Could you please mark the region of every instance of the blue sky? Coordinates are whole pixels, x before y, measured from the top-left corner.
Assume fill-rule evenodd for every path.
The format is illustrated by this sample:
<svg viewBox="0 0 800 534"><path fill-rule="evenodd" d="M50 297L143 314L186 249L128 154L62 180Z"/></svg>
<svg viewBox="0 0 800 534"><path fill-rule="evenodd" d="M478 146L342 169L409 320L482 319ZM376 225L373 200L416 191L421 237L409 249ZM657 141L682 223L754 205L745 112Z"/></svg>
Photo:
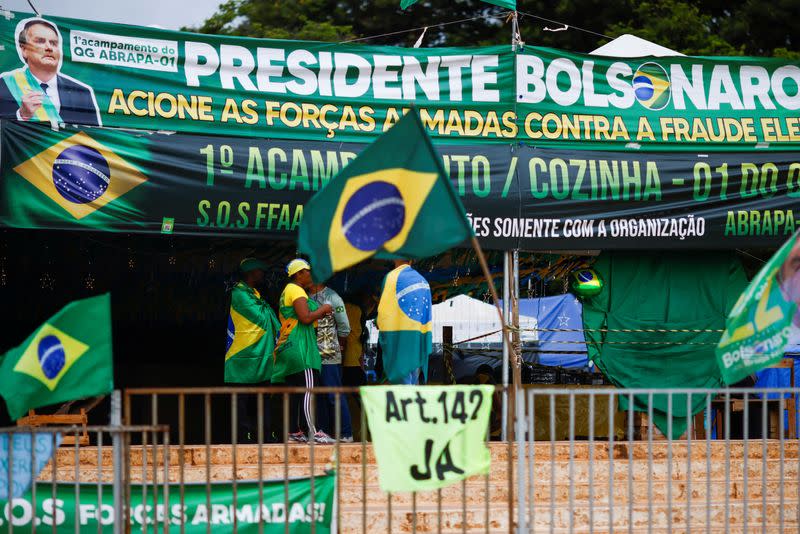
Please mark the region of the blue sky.
<svg viewBox="0 0 800 534"><path fill-rule="evenodd" d="M32 0L37 9L44 15L59 16L138 25L156 25L169 29L178 29L183 26L197 26L214 12L223 0ZM31 10L26 0L0 0L0 6L8 10L30 12Z"/></svg>

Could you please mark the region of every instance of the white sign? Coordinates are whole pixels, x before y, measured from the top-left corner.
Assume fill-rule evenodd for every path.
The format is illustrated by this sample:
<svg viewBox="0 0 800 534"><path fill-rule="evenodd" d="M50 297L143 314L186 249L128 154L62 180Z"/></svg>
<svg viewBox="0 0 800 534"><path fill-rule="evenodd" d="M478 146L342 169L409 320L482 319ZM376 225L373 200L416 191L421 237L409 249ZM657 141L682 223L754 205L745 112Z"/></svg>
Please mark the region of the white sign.
<svg viewBox="0 0 800 534"><path fill-rule="evenodd" d="M71 58L73 62L91 63L149 70L177 72L178 62L178 42L174 41L123 36L81 31L70 31L70 40Z"/></svg>

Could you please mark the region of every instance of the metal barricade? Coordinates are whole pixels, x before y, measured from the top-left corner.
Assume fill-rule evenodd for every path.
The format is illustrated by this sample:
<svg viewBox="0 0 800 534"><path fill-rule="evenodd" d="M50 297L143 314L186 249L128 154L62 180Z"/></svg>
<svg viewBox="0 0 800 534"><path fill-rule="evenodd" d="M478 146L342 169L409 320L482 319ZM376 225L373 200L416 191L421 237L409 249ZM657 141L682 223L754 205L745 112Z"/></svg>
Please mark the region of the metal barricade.
<svg viewBox="0 0 800 534"><path fill-rule="evenodd" d="M797 532L800 527L800 456L798 452L796 409L787 409L796 405L799 389L693 389L529 388L517 392L517 449L516 520L518 532L776 532Z"/></svg>
<svg viewBox="0 0 800 534"><path fill-rule="evenodd" d="M372 534L382 532L512 532L514 527L513 474L513 442L491 442L492 472L436 491L422 493L388 494L379 489L376 461L367 428L366 415L361 409L356 387L308 389L311 416L317 426L316 407L322 402L330 402L334 412L332 428L324 428L335 440L334 444L306 443L289 443L285 437L294 429L288 423L292 395L305 395L307 390L301 387L228 387L224 388L147 388L129 389L124 392L124 411L126 424L170 424L177 462L170 465L170 475L180 488L191 483L205 484L211 509L211 485L221 481L232 481L234 509L239 498L240 486L249 479L267 487L277 481L283 485L282 504L285 510L292 506L289 486L290 480L309 479L312 508L320 499L317 489L326 473L336 472L333 521L337 532ZM249 443L243 443L242 396L249 397L255 421ZM353 418L354 442L343 442L342 397L349 402ZM172 523L174 531L184 533L184 525ZM234 513L232 532L240 530ZM317 532L316 522L310 522L308 531ZM290 523L283 522L284 532L290 532Z"/></svg>
<svg viewBox="0 0 800 534"><path fill-rule="evenodd" d="M0 510L0 532L60 533L65 532L130 532L132 527L141 525L142 531L169 531L169 521L165 521L164 503L169 503L168 473L170 468L169 433L165 426L18 427L0 428L6 460L6 480L0 481L5 487L7 499ZM74 444L61 445L62 436L74 437ZM81 435L89 435L89 445L81 444ZM133 438L143 445L133 447L129 444ZM163 471L157 472L157 465L163 466Z"/></svg>

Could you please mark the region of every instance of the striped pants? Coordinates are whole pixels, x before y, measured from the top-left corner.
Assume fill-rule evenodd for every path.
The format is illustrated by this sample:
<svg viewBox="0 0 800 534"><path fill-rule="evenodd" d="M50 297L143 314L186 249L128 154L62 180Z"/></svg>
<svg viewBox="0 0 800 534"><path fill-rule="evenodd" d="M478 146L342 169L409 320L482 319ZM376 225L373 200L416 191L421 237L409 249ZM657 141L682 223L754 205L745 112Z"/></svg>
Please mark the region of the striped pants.
<svg viewBox="0 0 800 534"><path fill-rule="evenodd" d="M289 401L289 421L288 428L289 434L300 431L312 436L316 433L311 402L311 389L320 383L319 378L318 371L311 369L307 369L304 371L286 376L285 384L289 386L306 387L306 394L291 394Z"/></svg>

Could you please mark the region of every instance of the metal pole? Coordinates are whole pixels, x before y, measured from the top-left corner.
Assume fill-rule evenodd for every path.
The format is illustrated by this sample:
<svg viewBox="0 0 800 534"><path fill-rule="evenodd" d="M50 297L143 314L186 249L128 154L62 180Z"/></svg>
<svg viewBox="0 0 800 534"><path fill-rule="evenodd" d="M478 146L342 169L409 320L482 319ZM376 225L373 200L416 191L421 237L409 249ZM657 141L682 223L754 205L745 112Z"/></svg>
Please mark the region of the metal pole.
<svg viewBox="0 0 800 534"><path fill-rule="evenodd" d="M123 509L124 505L123 500L123 446L122 441L123 437L120 431L112 431L113 467L113 491L114 513L115 520L113 528L114 534L123 534L126 522L126 515ZM119 428L121 425L122 403L120 390L113 390L111 397L110 426Z"/></svg>
<svg viewBox="0 0 800 534"><path fill-rule="evenodd" d="M508 343L503 343L502 348L502 383L504 387L502 401L502 421L501 440L506 442L508 435L509 396L508 392L509 380L510 347ZM510 322L510 275L510 264L509 260L510 254L506 251L503 256L503 296L502 301L503 337L506 335L505 328Z"/></svg>

